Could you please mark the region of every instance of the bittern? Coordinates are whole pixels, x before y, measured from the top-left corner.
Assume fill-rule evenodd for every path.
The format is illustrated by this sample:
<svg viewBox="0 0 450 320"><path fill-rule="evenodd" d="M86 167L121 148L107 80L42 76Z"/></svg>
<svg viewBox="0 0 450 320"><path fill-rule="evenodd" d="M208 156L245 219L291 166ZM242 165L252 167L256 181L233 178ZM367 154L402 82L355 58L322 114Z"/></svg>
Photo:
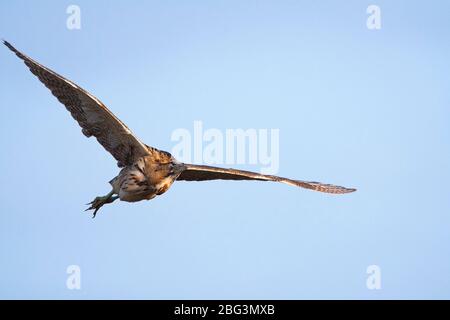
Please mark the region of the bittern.
<svg viewBox="0 0 450 320"><path fill-rule="evenodd" d="M93 210L93 218L104 204L111 203L117 199L122 201L133 202L151 199L166 192L175 181L238 180L250 180L279 182L316 191L334 194L343 194L353 192L357 189L309 181L295 180L272 175L266 175L248 171L201 165L188 164L177 161L170 153L149 146L140 141L121 120L116 117L100 100L71 81L65 78L30 58L16 49L5 40L4 44L22 60L30 70L37 77L67 109L82 128L82 133L88 137L94 136L103 147L116 159L121 170L117 176L110 181L112 189L107 195L95 198L86 210Z"/></svg>

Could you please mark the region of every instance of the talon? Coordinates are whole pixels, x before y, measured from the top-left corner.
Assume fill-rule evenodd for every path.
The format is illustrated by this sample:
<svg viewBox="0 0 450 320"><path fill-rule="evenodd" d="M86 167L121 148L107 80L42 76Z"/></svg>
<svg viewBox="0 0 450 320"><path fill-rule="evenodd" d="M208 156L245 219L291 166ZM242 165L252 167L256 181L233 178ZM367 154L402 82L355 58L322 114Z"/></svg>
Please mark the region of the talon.
<svg viewBox="0 0 450 320"><path fill-rule="evenodd" d="M103 197L96 197L94 200L87 204L89 207L83 211L85 211L94 210L92 219L93 217L94 219L99 209L104 205L112 202L118 198L113 196L113 192L110 192L109 194Z"/></svg>

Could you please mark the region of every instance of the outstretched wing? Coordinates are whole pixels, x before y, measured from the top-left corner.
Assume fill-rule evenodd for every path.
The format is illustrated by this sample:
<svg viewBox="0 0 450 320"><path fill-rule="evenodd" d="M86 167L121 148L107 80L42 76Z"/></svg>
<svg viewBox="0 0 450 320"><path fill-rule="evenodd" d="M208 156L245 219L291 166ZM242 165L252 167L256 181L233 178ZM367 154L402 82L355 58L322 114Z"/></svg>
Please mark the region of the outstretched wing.
<svg viewBox="0 0 450 320"><path fill-rule="evenodd" d="M138 158L149 154L152 150L137 139L124 123L123 123L98 99L69 80L63 77L28 57L16 49L8 42L4 40L4 44L20 58L39 79L66 108L82 128L83 134L88 137L95 136L99 142L118 162L119 168L131 164Z"/></svg>
<svg viewBox="0 0 450 320"><path fill-rule="evenodd" d="M356 191L356 189L343 187L329 184L324 184L317 182L312 182L297 180L293 180L277 176L260 174L253 172L241 170L220 168L216 167L200 165L185 164L185 169L176 180L193 181L220 180L248 180L271 181L283 183L316 191L334 194L342 194Z"/></svg>

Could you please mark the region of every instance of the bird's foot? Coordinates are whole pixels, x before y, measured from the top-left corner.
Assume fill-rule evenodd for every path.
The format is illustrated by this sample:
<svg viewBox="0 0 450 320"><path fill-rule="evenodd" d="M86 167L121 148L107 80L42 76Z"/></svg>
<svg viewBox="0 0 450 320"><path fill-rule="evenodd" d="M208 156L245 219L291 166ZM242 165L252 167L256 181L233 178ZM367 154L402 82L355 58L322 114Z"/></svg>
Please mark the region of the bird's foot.
<svg viewBox="0 0 450 320"><path fill-rule="evenodd" d="M113 196L113 194L112 192L105 196L96 197L92 202L86 204L91 206L84 211L93 210L94 210L92 219L93 217L94 219L98 211L102 206L106 204L111 203L119 197L117 196Z"/></svg>

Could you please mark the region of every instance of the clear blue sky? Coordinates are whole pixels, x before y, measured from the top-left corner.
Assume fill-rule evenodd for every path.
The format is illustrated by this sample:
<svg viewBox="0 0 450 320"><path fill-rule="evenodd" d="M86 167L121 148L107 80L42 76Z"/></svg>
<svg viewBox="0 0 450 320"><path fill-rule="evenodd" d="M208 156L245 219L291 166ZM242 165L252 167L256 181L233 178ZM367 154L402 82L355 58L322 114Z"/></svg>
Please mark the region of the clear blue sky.
<svg viewBox="0 0 450 320"><path fill-rule="evenodd" d="M132 204L120 202L104 207L94 221L84 211L86 202L109 191L108 181L119 172L114 160L92 139L85 139L67 111L6 47L0 48L0 142L2 147L0 197L0 298L182 298L265 298L269 299L332 298L450 298L449 110L450 96L450 3L446 1L149 1L0 1L0 36L40 62L61 73L97 96L147 144L170 151L174 144L169 138L176 128L192 129L194 120L201 120L206 128L276 128L280 130L280 175L357 187L359 192L345 196L331 196L279 184L239 182L176 183L165 195L154 200ZM377 264L382 270L382 290L366 289L366 267ZM372 3L381 6L382 30L368 30L366 7ZM66 7L74 3L81 7L81 30L66 29ZM81 290L66 289L66 268L70 265L81 266ZM237 166L258 171L260 166Z"/></svg>

